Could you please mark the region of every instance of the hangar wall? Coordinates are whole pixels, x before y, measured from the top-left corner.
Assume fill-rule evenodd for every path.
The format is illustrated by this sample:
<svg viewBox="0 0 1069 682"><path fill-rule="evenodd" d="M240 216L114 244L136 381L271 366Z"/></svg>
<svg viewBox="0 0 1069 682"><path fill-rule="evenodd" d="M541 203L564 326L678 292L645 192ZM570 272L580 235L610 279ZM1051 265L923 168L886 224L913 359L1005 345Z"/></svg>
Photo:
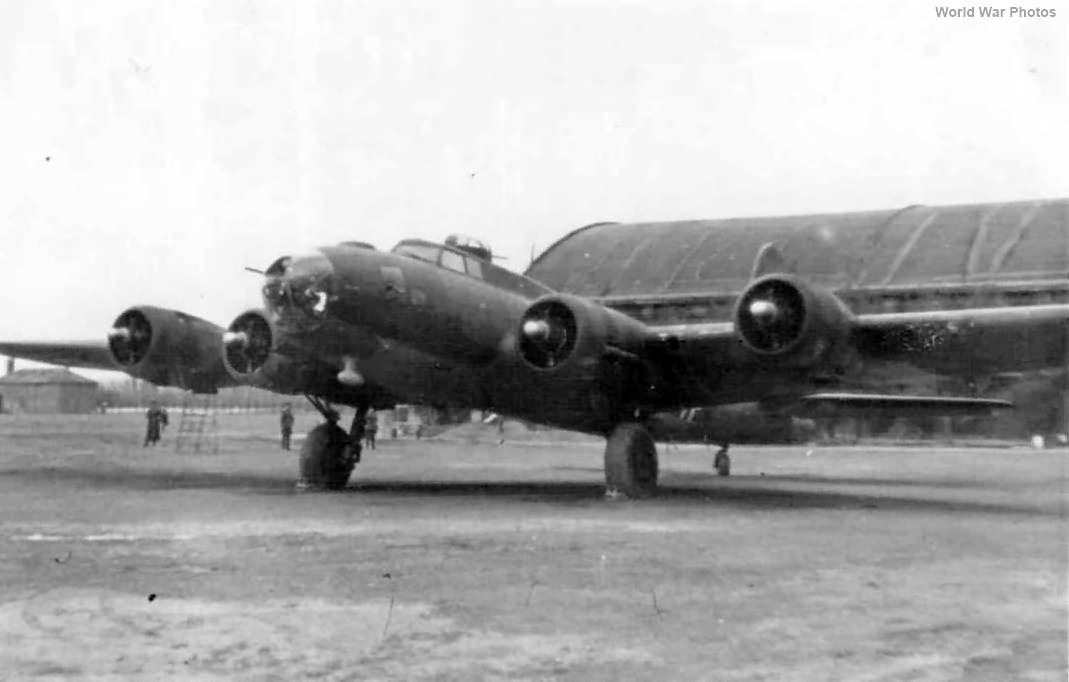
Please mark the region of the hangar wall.
<svg viewBox="0 0 1069 682"><path fill-rule="evenodd" d="M7 413L89 413L96 411L97 383L66 370L36 370L30 369L13 372L0 378L0 410Z"/></svg>

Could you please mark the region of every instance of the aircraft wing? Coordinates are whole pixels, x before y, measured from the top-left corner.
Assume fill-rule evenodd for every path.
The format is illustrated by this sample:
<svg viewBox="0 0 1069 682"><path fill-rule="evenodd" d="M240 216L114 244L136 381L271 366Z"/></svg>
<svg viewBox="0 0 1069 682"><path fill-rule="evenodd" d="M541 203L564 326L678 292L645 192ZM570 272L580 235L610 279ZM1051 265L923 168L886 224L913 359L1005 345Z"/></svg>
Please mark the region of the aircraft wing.
<svg viewBox="0 0 1069 682"><path fill-rule="evenodd" d="M123 372L160 386L174 386L202 393L213 393L222 387L235 385L235 381L224 365L222 336L224 329L208 321L179 311L149 306L135 306L125 310L116 318L106 340L73 342L16 342L0 341L0 354L53 364Z"/></svg>
<svg viewBox="0 0 1069 682"><path fill-rule="evenodd" d="M799 400L796 409L790 411L802 417L848 416L878 411L882 414L905 417L914 416L978 416L990 413L994 409L1012 408L1013 404L1005 400L957 397L840 393L817 393L804 396Z"/></svg>
<svg viewBox="0 0 1069 682"><path fill-rule="evenodd" d="M111 356L106 340L99 341L51 342L0 342L0 355L2 355L62 366L119 371Z"/></svg>
<svg viewBox="0 0 1069 682"><path fill-rule="evenodd" d="M846 324L845 352L854 353L864 362L876 361L903 362L934 373L959 376L980 376L999 372L1064 367L1069 363L1069 305L1039 305L995 308L860 315L852 317ZM734 324L725 322L650 327L650 345L673 348L675 354L721 365L734 365L759 362L766 356L747 355Z"/></svg>
<svg viewBox="0 0 1069 682"><path fill-rule="evenodd" d="M898 360L942 374L972 375L1066 366L1069 361L1069 305L1039 305L963 310L864 315L856 317L852 342L865 358Z"/></svg>

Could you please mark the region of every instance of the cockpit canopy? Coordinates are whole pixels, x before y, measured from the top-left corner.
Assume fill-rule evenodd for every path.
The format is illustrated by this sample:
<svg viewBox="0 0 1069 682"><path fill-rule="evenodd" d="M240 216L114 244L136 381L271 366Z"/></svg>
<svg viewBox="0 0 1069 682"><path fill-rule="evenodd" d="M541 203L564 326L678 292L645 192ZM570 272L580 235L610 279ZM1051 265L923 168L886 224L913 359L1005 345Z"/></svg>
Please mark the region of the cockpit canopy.
<svg viewBox="0 0 1069 682"><path fill-rule="evenodd" d="M483 277L482 273L484 264L481 258L471 255L452 246L444 246L421 240L412 240L401 241L391 252L395 254L406 256L429 262L454 271L467 274L479 279Z"/></svg>
<svg viewBox="0 0 1069 682"><path fill-rule="evenodd" d="M448 236L445 241L445 245L475 256L483 260L490 262L493 256L492 251L488 244L476 238L460 234L453 234Z"/></svg>
<svg viewBox="0 0 1069 682"><path fill-rule="evenodd" d="M451 235L443 245L416 239L403 240L392 249L393 254L404 256L427 262L489 283L531 298L549 293L551 290L530 279L499 267L490 260L492 254L489 248L477 240L470 240L468 249L454 243L459 236ZM473 253L473 248L478 251Z"/></svg>

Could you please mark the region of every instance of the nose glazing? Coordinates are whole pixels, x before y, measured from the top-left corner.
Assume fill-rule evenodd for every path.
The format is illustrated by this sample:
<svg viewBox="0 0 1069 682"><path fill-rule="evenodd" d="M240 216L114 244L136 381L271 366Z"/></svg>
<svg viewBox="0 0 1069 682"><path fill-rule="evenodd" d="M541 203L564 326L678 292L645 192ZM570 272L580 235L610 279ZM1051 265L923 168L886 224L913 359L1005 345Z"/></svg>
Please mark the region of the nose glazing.
<svg viewBox="0 0 1069 682"><path fill-rule="evenodd" d="M284 311L289 310L318 315L324 313L333 293L333 280L334 270L328 258L319 251L308 254L279 259L269 271L263 293L267 307Z"/></svg>

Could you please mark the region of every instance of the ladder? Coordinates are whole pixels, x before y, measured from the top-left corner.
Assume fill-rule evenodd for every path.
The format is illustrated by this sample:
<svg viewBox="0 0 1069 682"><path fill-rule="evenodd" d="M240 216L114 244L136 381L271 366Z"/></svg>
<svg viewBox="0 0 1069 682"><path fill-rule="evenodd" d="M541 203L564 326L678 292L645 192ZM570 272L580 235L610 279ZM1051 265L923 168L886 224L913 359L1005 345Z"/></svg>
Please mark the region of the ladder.
<svg viewBox="0 0 1069 682"><path fill-rule="evenodd" d="M187 392L183 401L175 442L175 452L181 452L185 449L194 453L209 452L217 455L219 450L218 418L215 395L198 395Z"/></svg>

